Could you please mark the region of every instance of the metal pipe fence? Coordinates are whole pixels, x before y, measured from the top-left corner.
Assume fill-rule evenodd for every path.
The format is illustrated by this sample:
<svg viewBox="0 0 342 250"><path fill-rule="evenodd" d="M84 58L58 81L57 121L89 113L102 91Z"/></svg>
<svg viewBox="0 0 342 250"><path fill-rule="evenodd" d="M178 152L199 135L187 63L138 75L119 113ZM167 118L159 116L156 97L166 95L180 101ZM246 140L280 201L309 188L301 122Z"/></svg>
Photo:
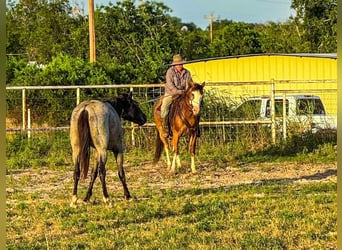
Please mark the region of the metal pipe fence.
<svg viewBox="0 0 342 250"><path fill-rule="evenodd" d="M291 94L311 94L320 95L328 111L336 114L337 92L337 84L336 79L309 80L305 81L287 80L276 80L272 79L268 81L240 82L212 82L206 83L204 101L205 108L202 109L200 126L204 128L221 128L246 125L268 126L274 144L276 141L277 133L276 129L275 104L275 96L280 95L285 96ZM7 111L6 116L9 120L14 117L16 122L6 124L6 133L25 132L42 132L54 130L69 130L68 119L74 106L86 99L108 99L113 95L113 91L133 91L135 97L140 103L149 118L147 123L142 127L147 129L155 127L152 117L152 112L153 106L157 99L163 94L164 84L161 83L157 84L137 84L103 85L61 86L16 86L6 87L7 101ZM227 114L246 98L253 96L266 96L270 96L271 104L271 116L269 120L259 119L245 119L235 120L230 118ZM47 121L36 121L34 117L28 117L28 111L39 116L47 116ZM124 127L132 130L132 141L134 141L134 130L137 126L131 123L123 122ZM286 114L284 114L283 121L282 137L286 138ZM45 99L37 93L50 92L49 97ZM56 119L63 115L64 118L54 124L51 120L52 118ZM55 104L57 109L48 110ZM51 104L44 106L46 102L51 102ZM41 111L42 107L46 109ZM103 91L100 93L95 91ZM39 108L40 112L36 112Z"/></svg>

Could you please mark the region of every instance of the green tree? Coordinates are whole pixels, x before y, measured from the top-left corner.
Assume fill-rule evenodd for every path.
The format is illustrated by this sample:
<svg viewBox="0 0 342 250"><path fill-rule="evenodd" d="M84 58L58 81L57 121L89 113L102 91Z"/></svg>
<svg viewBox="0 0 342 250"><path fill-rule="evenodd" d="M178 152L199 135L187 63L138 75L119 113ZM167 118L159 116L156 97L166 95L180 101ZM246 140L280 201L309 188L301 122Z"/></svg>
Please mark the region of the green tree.
<svg viewBox="0 0 342 250"><path fill-rule="evenodd" d="M240 22L231 22L224 25L219 26L223 27L216 31L214 37L213 41L209 47L211 56L214 57L225 55L235 55L259 53L261 52L261 47L259 39L259 33L255 29L255 24L251 24Z"/></svg>
<svg viewBox="0 0 342 250"><path fill-rule="evenodd" d="M180 53L188 60L192 60L206 58L210 56L209 51L210 42L210 38L207 31L204 31L198 28L192 30L188 28L189 29L183 29L181 32L181 42ZM188 24L184 26L188 27Z"/></svg>
<svg viewBox="0 0 342 250"><path fill-rule="evenodd" d="M132 83L155 82L163 81L167 65L175 53L180 53L189 60L244 54L261 53L332 52L336 52L336 0L321 0L317 1L301 0L293 0L292 6L296 11L296 16L283 23L270 22L265 24L255 24L222 20L214 22L214 40L210 42L209 31L200 29L194 23L183 23L181 19L170 15L172 10L161 2L147 1L139 6L132 0L124 0L115 4L110 3L106 6L101 6L96 9L95 16L97 65L99 72L103 69L111 83ZM21 55L17 61L23 59L47 65L62 53L78 60L88 60L89 56L88 25L88 18L81 13L75 13L68 0L19 0L18 2L10 1L7 5L7 55ZM14 63L8 71L10 77L8 83L19 82L10 80L15 76L14 72L19 70L19 66ZM80 75L79 82L85 82ZM20 81L26 82L21 76ZM73 74L70 70L67 74Z"/></svg>
<svg viewBox="0 0 342 250"><path fill-rule="evenodd" d="M131 82L159 81L161 74L165 69L163 65L171 58L179 46L180 28L180 24L175 25L174 21L167 13L171 10L162 3L152 2L146 2L142 5L136 7L134 1L128 0L116 3L117 5L102 6L96 11L97 43L97 49L99 60L114 62L127 67L132 75Z"/></svg>
<svg viewBox="0 0 342 250"><path fill-rule="evenodd" d="M290 21L282 23L269 22L269 23L257 25L256 29L258 30L259 34L259 41L261 45L261 51L264 53L298 53L303 52L303 45L301 41L301 38L298 33L295 24Z"/></svg>
<svg viewBox="0 0 342 250"><path fill-rule="evenodd" d="M337 48L337 0L317 0L313 1L309 0L293 0L291 6L296 12L296 16L292 18L296 25L303 44L305 45L302 52L321 52L325 53L332 52L336 52Z"/></svg>
<svg viewBox="0 0 342 250"><path fill-rule="evenodd" d="M94 64L79 58L74 58L64 54L60 54L54 57L51 62L42 67L38 67L37 65L23 64L20 62L15 62L13 59L8 61L8 65L15 65L17 69L12 71L13 76L9 84L12 86L59 86L63 85L67 86L80 85L103 85L110 84L111 80L104 68L98 64ZM59 89L61 90L27 90L27 107L35 107L31 114L34 121L39 123L48 121L50 125L65 125L69 120L70 113L64 111L70 111L70 107L75 105L76 91ZM21 91L7 91L7 104L11 114L15 115L19 113L13 111L20 107L21 103ZM85 99L98 98L111 98L111 91L106 89L89 89L83 90L81 98Z"/></svg>
<svg viewBox="0 0 342 250"><path fill-rule="evenodd" d="M75 49L81 48L85 37L81 35L78 28L84 26L85 20L82 15L73 16L72 10L68 0L58 0L54 1L42 0L19 0L18 4L9 3L6 17L7 31L7 54L18 54L27 55L27 60L45 64L60 52L70 53L72 55L78 56L85 53ZM77 46L74 42L77 41Z"/></svg>

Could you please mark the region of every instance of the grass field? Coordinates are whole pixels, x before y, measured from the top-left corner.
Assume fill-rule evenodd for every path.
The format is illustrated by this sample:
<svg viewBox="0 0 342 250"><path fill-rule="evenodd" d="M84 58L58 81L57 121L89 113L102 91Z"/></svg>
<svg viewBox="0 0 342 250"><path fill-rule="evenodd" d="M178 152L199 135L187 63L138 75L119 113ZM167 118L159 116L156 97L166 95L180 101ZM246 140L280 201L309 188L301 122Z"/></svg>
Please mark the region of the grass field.
<svg viewBox="0 0 342 250"><path fill-rule="evenodd" d="M93 198L90 203L73 208L69 207L72 185L72 170L63 168L52 170L45 168L12 171L7 177L7 249L336 249L336 165L332 164L312 165L292 164L287 167L281 164L259 164L228 171L224 170L211 171L203 164L198 175L192 175L186 170L178 175L169 175L165 168L152 169L149 163L138 166L127 166L128 183L134 198L131 202L123 199L123 190L112 167L108 172L108 186L113 206L107 208L102 201L101 189L98 180L94 188ZM80 183L80 198L84 197L87 183ZM281 177L282 170L292 173ZM269 172L277 173L269 176L265 178ZM248 181L248 176L256 175ZM236 179L231 183L227 183L231 179Z"/></svg>
<svg viewBox="0 0 342 250"><path fill-rule="evenodd" d="M99 179L95 183L92 199L88 204L81 204L76 208L70 207L73 172L68 138L48 136L44 138L34 138L28 142L22 138L14 137L8 140L6 188L7 196L6 204L7 216L6 240L8 249L178 249L336 249L337 239L337 179L336 150L332 144L323 144L316 147L314 142L299 143L291 142L284 146L277 146L266 149L261 152L234 152L228 147L206 145L201 137L199 153L196 158L198 174L190 174L190 161L186 153L182 153L182 168L177 170L177 174L172 175L167 171L163 160L153 169L151 162L153 150L146 150L128 148L125 157L125 167L128 186L134 198L130 201L124 200L123 191L116 173L113 158L110 154L107 166L107 186L111 199L112 207L105 206L102 201L102 194ZM79 184L79 198L84 198L88 180Z"/></svg>

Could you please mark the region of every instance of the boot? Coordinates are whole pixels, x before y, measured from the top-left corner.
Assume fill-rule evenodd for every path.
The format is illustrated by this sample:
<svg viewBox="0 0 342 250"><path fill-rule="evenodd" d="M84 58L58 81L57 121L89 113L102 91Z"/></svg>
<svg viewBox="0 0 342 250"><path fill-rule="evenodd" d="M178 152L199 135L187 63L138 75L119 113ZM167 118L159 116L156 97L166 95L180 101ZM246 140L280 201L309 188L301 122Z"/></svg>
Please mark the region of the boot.
<svg viewBox="0 0 342 250"><path fill-rule="evenodd" d="M161 120L163 131L163 137L167 137L169 133L168 129L169 130L167 122L167 118L161 118Z"/></svg>
<svg viewBox="0 0 342 250"><path fill-rule="evenodd" d="M198 125L196 133L197 137L200 137L201 136L200 127Z"/></svg>

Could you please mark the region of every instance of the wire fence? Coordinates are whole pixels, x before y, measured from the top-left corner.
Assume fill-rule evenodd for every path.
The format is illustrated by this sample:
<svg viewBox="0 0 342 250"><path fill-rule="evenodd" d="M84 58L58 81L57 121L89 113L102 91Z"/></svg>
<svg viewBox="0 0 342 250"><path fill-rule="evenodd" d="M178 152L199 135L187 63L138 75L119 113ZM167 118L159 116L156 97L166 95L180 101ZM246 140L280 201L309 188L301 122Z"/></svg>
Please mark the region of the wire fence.
<svg viewBox="0 0 342 250"><path fill-rule="evenodd" d="M256 129L266 129L270 135L273 143L279 138L285 138L289 129L287 119L288 114L284 111L281 124L283 126L282 133L278 134L279 120L276 116L276 99L280 96L285 100L287 96L295 95L316 96L322 101L326 114L330 116L336 116L337 102L337 84L336 79L324 79L303 81L289 80L278 80L247 82L214 82L206 83L204 100L202 109L200 126L210 139L224 143L235 138L238 130L243 131L246 126ZM71 86L20 86L6 87L6 99L7 103L6 118L6 133L24 132L31 136L35 133L42 133L54 130L61 130L65 131L69 129L69 118L74 107L83 100L92 99L109 99L121 92L132 91L135 99L139 102L141 107L148 117L148 122L138 130L136 125L128 122L123 122L124 128L131 130L131 139L135 143L138 131L155 130L152 111L155 104L164 91L164 84L127 84L125 85L93 85ZM269 117L251 117L242 115L238 118L235 112L239 105L252 97L269 97ZM285 111L287 102L283 102Z"/></svg>

